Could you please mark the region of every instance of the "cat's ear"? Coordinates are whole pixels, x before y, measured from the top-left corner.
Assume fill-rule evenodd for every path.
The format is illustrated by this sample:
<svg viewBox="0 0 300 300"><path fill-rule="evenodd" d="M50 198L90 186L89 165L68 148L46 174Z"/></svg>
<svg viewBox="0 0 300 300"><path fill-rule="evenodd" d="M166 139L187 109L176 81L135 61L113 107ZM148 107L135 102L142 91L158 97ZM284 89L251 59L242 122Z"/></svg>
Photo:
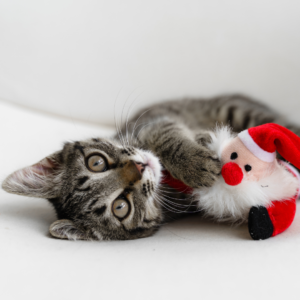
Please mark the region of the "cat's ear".
<svg viewBox="0 0 300 300"><path fill-rule="evenodd" d="M62 239L77 240L84 240L88 239L86 233L81 230L77 228L75 224L71 221L66 219L61 219L63 220L58 220L51 224L49 231L52 236L58 238Z"/></svg>
<svg viewBox="0 0 300 300"><path fill-rule="evenodd" d="M44 198L53 198L58 196L61 179L62 169L63 164L62 151L58 151L47 157L43 159L37 163L31 166L16 171L7 177L2 184L2 188L6 191L10 193L28 196Z"/></svg>

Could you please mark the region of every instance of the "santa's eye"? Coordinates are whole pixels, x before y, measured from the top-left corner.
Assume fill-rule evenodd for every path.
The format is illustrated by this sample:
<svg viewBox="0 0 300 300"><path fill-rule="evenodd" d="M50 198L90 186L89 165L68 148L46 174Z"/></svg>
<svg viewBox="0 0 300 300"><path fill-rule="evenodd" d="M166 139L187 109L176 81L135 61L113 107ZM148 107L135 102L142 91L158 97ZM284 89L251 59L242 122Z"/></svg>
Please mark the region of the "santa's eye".
<svg viewBox="0 0 300 300"><path fill-rule="evenodd" d="M245 164L245 170L248 172L252 170L252 167L251 166L247 164L246 166Z"/></svg>
<svg viewBox="0 0 300 300"><path fill-rule="evenodd" d="M239 155L235 152L232 153L230 158L232 159L230 160L235 160L238 156Z"/></svg>

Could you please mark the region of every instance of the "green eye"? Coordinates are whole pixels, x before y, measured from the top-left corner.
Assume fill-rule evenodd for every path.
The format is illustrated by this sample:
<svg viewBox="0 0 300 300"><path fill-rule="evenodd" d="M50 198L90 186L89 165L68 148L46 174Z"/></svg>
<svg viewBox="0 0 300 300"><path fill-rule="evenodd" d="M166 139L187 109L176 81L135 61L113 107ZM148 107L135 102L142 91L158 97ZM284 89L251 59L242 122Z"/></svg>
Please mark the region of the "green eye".
<svg viewBox="0 0 300 300"><path fill-rule="evenodd" d="M94 156L90 156L87 161L87 165L90 170L94 172L102 172L106 170L107 169L107 165L105 160L102 156L98 155L92 155Z"/></svg>
<svg viewBox="0 0 300 300"><path fill-rule="evenodd" d="M113 213L116 217L121 219L125 218L128 214L129 212L130 206L128 201L123 199L116 199L113 204L112 209L113 209Z"/></svg>

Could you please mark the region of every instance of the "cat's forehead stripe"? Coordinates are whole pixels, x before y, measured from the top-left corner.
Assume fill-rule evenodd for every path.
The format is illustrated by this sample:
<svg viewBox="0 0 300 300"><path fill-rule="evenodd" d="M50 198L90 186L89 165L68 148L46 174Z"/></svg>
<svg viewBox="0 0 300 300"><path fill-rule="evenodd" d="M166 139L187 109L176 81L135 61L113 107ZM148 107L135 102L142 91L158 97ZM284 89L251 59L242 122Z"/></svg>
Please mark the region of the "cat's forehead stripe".
<svg viewBox="0 0 300 300"><path fill-rule="evenodd" d="M74 145L74 150L78 150L84 155L85 155L83 150L84 148L77 140Z"/></svg>

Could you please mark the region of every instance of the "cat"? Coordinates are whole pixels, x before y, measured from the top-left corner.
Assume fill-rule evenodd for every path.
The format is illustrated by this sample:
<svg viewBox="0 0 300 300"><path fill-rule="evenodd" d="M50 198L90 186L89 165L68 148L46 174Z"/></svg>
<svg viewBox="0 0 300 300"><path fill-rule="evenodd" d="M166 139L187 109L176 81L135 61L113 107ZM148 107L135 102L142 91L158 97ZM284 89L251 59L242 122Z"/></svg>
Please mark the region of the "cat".
<svg viewBox="0 0 300 300"><path fill-rule="evenodd" d="M227 95L208 99L187 99L157 104L136 114L111 138L94 138L65 144L63 148L33 165L17 171L8 176L1 187L9 193L48 199L55 209L58 219L50 227L50 234L57 238L76 240L123 240L147 237L155 233L166 220L185 213L198 211L192 199L183 193L179 194L167 186L160 183L162 176L162 168L166 168L173 176L193 188L211 187L220 174L221 164L216 154L206 146L210 138L210 132L217 123L229 124L236 133L247 128L270 122L278 123L286 126L299 135L300 128L287 123L281 116L263 104L241 95Z"/></svg>

